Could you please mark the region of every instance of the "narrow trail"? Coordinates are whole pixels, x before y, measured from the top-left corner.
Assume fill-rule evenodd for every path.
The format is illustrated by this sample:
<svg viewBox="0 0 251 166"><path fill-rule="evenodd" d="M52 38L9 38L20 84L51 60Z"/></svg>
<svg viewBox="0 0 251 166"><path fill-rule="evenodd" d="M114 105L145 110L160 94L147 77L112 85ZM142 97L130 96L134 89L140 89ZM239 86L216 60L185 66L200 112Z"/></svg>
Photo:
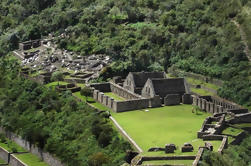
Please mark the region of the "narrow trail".
<svg viewBox="0 0 251 166"><path fill-rule="evenodd" d="M233 22L239 30L240 32L241 38L245 46L245 47L244 51L246 55L250 62L251 60L251 52L248 46L247 39L247 37L245 33L240 25L236 20L232 19L231 22Z"/></svg>

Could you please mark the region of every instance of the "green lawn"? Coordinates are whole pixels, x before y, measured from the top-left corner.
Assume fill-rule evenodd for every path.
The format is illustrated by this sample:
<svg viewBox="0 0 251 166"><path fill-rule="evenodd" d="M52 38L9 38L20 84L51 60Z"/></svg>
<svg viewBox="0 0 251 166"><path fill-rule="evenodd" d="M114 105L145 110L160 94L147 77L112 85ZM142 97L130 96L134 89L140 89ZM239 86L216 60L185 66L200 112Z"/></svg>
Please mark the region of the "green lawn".
<svg viewBox="0 0 251 166"><path fill-rule="evenodd" d="M69 83L61 81L58 82L57 80L56 82L52 82L48 84L45 85L46 87L57 86L59 82L60 85L67 85Z"/></svg>
<svg viewBox="0 0 251 166"><path fill-rule="evenodd" d="M92 97L88 97L89 104L90 104L96 108L103 111L108 111L112 112L112 110L100 103L95 101ZM76 92L75 94L74 92L74 95L83 101L86 102L86 97L85 96L81 96L80 92Z"/></svg>
<svg viewBox="0 0 251 166"><path fill-rule="evenodd" d="M192 165L192 164L194 160L158 160L154 161L145 161L141 164L143 165L152 164L160 164L158 165L163 164L178 165Z"/></svg>
<svg viewBox="0 0 251 166"><path fill-rule="evenodd" d="M240 124L235 124L234 126L238 128L240 128L251 127L251 123L242 123Z"/></svg>
<svg viewBox="0 0 251 166"><path fill-rule="evenodd" d="M105 95L110 97L117 101L123 101L127 100L117 95L112 92L107 92L109 93L104 93Z"/></svg>
<svg viewBox="0 0 251 166"><path fill-rule="evenodd" d="M25 153L23 154L15 154L16 157L25 163L29 166L49 166L48 164L42 161L41 160L41 159L37 157L37 156L30 153Z"/></svg>
<svg viewBox="0 0 251 166"><path fill-rule="evenodd" d="M26 150L18 145L14 142L8 140L7 142L9 143L4 143L0 142L0 147L1 147L8 151L9 152L13 152L13 149L16 149L18 153L19 152L28 152Z"/></svg>
<svg viewBox="0 0 251 166"><path fill-rule="evenodd" d="M193 92L200 95L205 96L215 96L215 94L200 88L190 88L192 92Z"/></svg>
<svg viewBox="0 0 251 166"><path fill-rule="evenodd" d="M242 129L232 128L233 127L229 127L225 129L222 131L222 134L228 134L233 136L237 136L239 134L243 131Z"/></svg>
<svg viewBox="0 0 251 166"><path fill-rule="evenodd" d="M208 88L216 90L220 88L219 86L209 83L207 83L203 81L189 77L186 77L187 82L194 85L201 85Z"/></svg>
<svg viewBox="0 0 251 166"><path fill-rule="evenodd" d="M197 138L197 132L200 128L205 118L211 114L204 113L197 115L194 113L192 113L192 105L179 105L177 106L169 106L151 109L147 112L144 110L133 111L121 113L112 113L113 116L123 128L135 141L143 150L145 154L149 148L154 147L164 147L165 144L170 143L174 143L178 148L174 154L174 155L181 154L185 155L196 154L199 147L204 145L203 140ZM191 143L194 147L195 151L187 153L181 153L180 149L185 142ZM214 145L217 151L221 141L209 141ZM146 153L150 155L155 154L160 154L165 152L156 152L152 153Z"/></svg>

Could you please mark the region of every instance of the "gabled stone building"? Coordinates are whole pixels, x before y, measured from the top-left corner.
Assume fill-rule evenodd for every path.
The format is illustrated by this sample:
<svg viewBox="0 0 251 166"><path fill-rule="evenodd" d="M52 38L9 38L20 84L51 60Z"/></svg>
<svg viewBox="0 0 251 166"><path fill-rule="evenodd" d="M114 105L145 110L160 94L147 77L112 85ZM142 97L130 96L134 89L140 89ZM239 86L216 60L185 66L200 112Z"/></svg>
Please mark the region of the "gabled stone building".
<svg viewBox="0 0 251 166"><path fill-rule="evenodd" d="M180 100L183 94L184 95L185 93L189 93L189 89L184 78L167 78L163 79L155 78L151 78L149 79L148 79L144 86L142 90L141 95L146 98L151 98L155 96L159 96L161 97L163 103L164 98L168 95L176 94L180 95Z"/></svg>
<svg viewBox="0 0 251 166"><path fill-rule="evenodd" d="M149 78L166 78L166 73L164 72L130 72L126 78L123 84L123 87L128 90L134 93L141 94L142 89L144 86L146 82Z"/></svg>

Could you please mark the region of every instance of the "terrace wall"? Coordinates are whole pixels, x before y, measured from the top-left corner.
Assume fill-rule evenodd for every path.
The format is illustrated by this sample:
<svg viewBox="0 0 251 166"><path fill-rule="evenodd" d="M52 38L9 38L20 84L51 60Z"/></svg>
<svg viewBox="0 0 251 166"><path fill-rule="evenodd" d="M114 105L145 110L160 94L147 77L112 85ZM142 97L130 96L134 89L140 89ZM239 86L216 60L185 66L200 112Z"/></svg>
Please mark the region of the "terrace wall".
<svg viewBox="0 0 251 166"><path fill-rule="evenodd" d="M8 163L9 153L9 152L4 149L5 148L0 147L0 158L6 162L7 163Z"/></svg>
<svg viewBox="0 0 251 166"><path fill-rule="evenodd" d="M27 165L20 160L13 154L10 155L9 165L12 166L29 166Z"/></svg>
<svg viewBox="0 0 251 166"><path fill-rule="evenodd" d="M19 136L11 132L7 131L1 127L0 128L0 133L6 134L5 135L6 137L11 140L18 144L18 145L22 147L33 154L36 155L42 160L50 165L57 166L64 166L64 164L60 162L61 161L49 153L48 152L44 152L43 150L39 148L27 141L23 139ZM18 161L14 161L12 163L14 164ZM19 165L13 165L16 166L21 166ZM13 160L15 160L14 157Z"/></svg>

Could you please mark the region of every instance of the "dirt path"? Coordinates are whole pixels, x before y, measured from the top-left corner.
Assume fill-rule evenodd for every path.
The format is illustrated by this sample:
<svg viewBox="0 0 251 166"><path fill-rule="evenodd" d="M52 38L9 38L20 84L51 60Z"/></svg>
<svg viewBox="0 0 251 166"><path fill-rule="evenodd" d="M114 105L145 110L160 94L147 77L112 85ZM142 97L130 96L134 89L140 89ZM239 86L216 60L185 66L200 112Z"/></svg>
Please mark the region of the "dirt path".
<svg viewBox="0 0 251 166"><path fill-rule="evenodd" d="M244 51L246 55L250 62L251 60L251 52L248 46L247 39L247 37L245 33L240 25L237 21L233 19L234 20L231 20L236 26L239 30L240 32L241 38L245 46L245 47Z"/></svg>

